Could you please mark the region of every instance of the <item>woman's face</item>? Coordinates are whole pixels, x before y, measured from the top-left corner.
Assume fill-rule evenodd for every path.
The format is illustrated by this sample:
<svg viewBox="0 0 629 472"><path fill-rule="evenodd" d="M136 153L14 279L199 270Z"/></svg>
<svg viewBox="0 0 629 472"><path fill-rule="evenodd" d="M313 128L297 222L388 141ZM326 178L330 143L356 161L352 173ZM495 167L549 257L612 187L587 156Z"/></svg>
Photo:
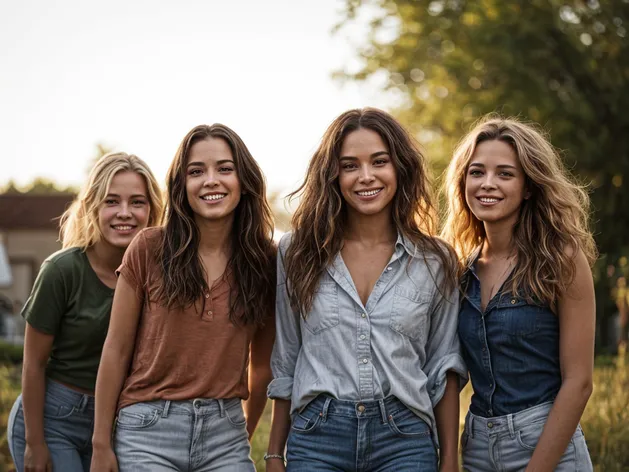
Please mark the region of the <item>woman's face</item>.
<svg viewBox="0 0 629 472"><path fill-rule="evenodd" d="M112 246L119 248L126 248L138 232L147 226L149 220L151 208L145 179L138 173L131 171L120 171L114 175L104 201L100 205L98 212L98 224L104 241Z"/></svg>
<svg viewBox="0 0 629 472"><path fill-rule="evenodd" d="M195 215L195 220L218 221L232 217L241 197L241 187L231 149L225 140L218 138L209 138L197 142L190 148L186 170L186 191L188 202Z"/></svg>
<svg viewBox="0 0 629 472"><path fill-rule="evenodd" d="M390 212L390 208L397 189L396 171L387 147L378 133L369 129L361 128L350 133L344 138L339 159L339 184L342 196L347 204L349 214L372 216L386 212Z"/></svg>
<svg viewBox="0 0 629 472"><path fill-rule="evenodd" d="M518 219L521 205L529 196L526 186L526 180L524 172L514 149L505 142L497 140L483 141L477 146L468 167L465 179L465 196L467 204L475 217L486 224L506 223L512 225L516 223Z"/></svg>

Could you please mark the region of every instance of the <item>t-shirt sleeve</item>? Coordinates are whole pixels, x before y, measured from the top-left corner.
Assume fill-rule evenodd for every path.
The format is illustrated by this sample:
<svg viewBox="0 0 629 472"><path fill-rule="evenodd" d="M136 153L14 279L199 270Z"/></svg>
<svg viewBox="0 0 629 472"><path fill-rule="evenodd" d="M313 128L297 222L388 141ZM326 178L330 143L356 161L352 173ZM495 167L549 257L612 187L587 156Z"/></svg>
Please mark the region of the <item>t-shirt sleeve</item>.
<svg viewBox="0 0 629 472"><path fill-rule="evenodd" d="M46 260L42 265L39 272L29 297L23 307L21 314L24 319L34 328L39 331L46 334L53 335L57 334L62 317L67 312L68 298L67 294L69 289L66 285L62 270L51 260Z"/></svg>
<svg viewBox="0 0 629 472"><path fill-rule="evenodd" d="M148 272L147 267L148 259L147 240L144 232L140 232L133 240L126 250L121 264L116 271L117 276L123 275L125 279L133 288L138 298L144 300L145 288L148 282L147 275Z"/></svg>

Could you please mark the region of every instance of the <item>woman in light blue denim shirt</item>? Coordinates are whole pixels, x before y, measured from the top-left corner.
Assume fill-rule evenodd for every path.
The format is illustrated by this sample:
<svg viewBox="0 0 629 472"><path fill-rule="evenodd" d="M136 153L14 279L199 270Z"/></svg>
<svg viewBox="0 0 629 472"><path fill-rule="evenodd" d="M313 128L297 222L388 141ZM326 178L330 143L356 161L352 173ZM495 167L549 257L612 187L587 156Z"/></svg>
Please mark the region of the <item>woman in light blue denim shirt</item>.
<svg viewBox="0 0 629 472"><path fill-rule="evenodd" d="M345 112L330 125L309 165L304 184L297 192L302 199L293 219L293 233L284 236L279 247L276 310L277 335L271 362L274 378L267 392L275 401L269 449L266 456L268 472L284 470L284 451L287 440L287 471L416 471L436 471L438 467L437 438L441 444L440 465L442 471L458 471L458 378L467 375L456 332L458 304L454 258L447 246L436 240L424 158L408 132L387 113L370 108Z"/></svg>
<svg viewBox="0 0 629 472"><path fill-rule="evenodd" d="M583 189L571 181L557 153L536 127L516 120L489 116L481 122L462 140L449 167L446 182L449 206L444 236L465 263L462 275L463 298L459 318L459 332L474 391L462 438L463 466L466 471L591 471L592 467L582 430L578 424L592 389L595 303L590 265L597 258L594 243L588 228L588 198Z"/></svg>

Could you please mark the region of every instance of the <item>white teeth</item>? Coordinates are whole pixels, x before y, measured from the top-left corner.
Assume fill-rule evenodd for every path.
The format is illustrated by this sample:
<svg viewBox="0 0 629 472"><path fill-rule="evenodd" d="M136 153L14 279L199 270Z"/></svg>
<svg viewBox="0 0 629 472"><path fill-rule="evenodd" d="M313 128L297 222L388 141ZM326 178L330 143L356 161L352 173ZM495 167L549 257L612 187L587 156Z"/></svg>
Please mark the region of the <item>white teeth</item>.
<svg viewBox="0 0 629 472"><path fill-rule="evenodd" d="M495 198L491 198L481 197L479 200L484 203L495 203L499 201L499 199Z"/></svg>
<svg viewBox="0 0 629 472"><path fill-rule="evenodd" d="M133 227L132 226L124 225L116 225L115 224L114 229L118 230L125 231L133 229Z"/></svg>
<svg viewBox="0 0 629 472"><path fill-rule="evenodd" d="M360 192L356 192L361 196L371 196L375 195L381 191L381 189L377 189L379 190L366 191Z"/></svg>
<svg viewBox="0 0 629 472"><path fill-rule="evenodd" d="M205 200L218 200L224 198L226 194L213 194L215 195L210 195L202 196L201 198Z"/></svg>

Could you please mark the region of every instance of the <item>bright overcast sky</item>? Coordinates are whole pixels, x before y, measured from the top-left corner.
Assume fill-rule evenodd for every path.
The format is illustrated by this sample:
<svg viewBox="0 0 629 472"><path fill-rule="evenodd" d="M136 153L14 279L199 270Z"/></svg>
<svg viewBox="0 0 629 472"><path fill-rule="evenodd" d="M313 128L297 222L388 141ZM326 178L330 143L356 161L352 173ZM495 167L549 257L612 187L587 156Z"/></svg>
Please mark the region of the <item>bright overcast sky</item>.
<svg viewBox="0 0 629 472"><path fill-rule="evenodd" d="M238 132L263 168L271 189L292 189L301 180L309 158L329 122L345 109L369 105L382 106L382 97L375 89L351 84L343 87L331 78L331 72L352 60L352 49L344 35L333 36L330 31L337 20L342 0L161 0L110 0L98 2L82 0L0 0L0 185L13 178L21 185L40 175L64 184L81 184L98 142L118 150L134 153L147 160L161 183L180 140L196 124L222 122Z"/></svg>

